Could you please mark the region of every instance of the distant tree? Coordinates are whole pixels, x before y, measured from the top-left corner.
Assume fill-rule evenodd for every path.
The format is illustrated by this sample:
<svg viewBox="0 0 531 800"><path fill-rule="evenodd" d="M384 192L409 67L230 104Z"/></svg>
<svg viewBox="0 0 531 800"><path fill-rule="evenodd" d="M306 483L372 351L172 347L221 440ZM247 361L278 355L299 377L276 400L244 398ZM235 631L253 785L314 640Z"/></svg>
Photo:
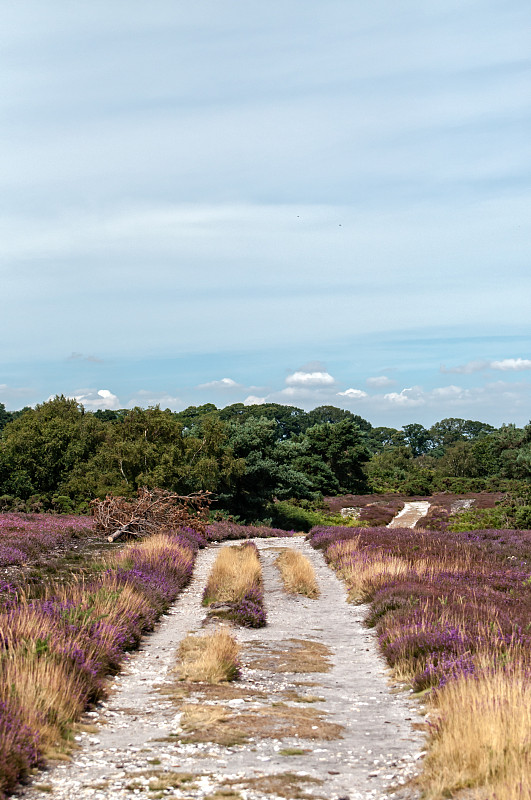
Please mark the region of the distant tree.
<svg viewBox="0 0 531 800"><path fill-rule="evenodd" d="M474 440L495 430L493 426L478 421L466 420L459 418L446 418L436 423L428 430L433 444L433 450L435 455L443 455L445 448L459 441L463 441Z"/></svg>
<svg viewBox="0 0 531 800"><path fill-rule="evenodd" d="M200 421L202 417L206 414L210 415L214 413L218 413L217 407L213 403L208 403L200 406L188 406L185 410L178 412L174 412L173 416L182 426L185 432L191 431Z"/></svg>
<svg viewBox="0 0 531 800"><path fill-rule="evenodd" d="M413 457L410 448L405 446L398 446L390 448L384 449L379 452L374 454L366 466L366 470L372 491L382 491L397 490L400 485L407 481L413 464Z"/></svg>
<svg viewBox="0 0 531 800"><path fill-rule="evenodd" d="M275 420L262 417L249 416L244 422L234 421L229 424L229 441L235 459L244 463L244 468L224 494L220 494L220 503L232 513L247 519L258 519L264 516L267 508L275 498L282 499L293 497L312 497L311 482L296 465L296 459L292 450L293 443L278 440L278 430Z"/></svg>
<svg viewBox="0 0 531 800"><path fill-rule="evenodd" d="M26 411L11 422L3 431L4 458L10 463L11 475L3 491L24 498L34 495L55 493L77 463L85 460L95 452L104 437L103 424L91 415L85 415L83 409L75 400L59 396L51 400Z"/></svg>
<svg viewBox="0 0 531 800"><path fill-rule="evenodd" d="M439 460L437 466L437 472L445 476L470 478L477 476L479 471L472 443L465 441L458 441L447 447L444 453Z"/></svg>
<svg viewBox="0 0 531 800"><path fill-rule="evenodd" d="M308 416L304 410L296 407L273 403L246 406L242 403L237 403L220 410L220 418L229 422L244 422L251 418L257 419L262 418L273 420L276 424L276 439L285 439L300 433L308 427Z"/></svg>
<svg viewBox="0 0 531 800"><path fill-rule="evenodd" d="M411 423L413 424L404 425L402 429L404 435L404 439L406 443L411 449L413 456L416 457L428 453L432 446L430 432L419 423Z"/></svg>
<svg viewBox="0 0 531 800"><path fill-rule="evenodd" d="M306 451L304 456L300 456L296 461L297 468L312 477L315 489L323 493L342 491L351 492L364 490L366 483L366 478L363 466L369 460L369 452L366 445L364 434L352 420L347 418L339 422L316 425L306 431L301 439Z"/></svg>
<svg viewBox="0 0 531 800"><path fill-rule="evenodd" d="M372 430L372 424L360 416L355 414L348 410L338 408L331 405L323 405L316 408L307 413L308 427L327 423L334 424L344 420L348 420L355 423L359 429L368 433Z"/></svg>
<svg viewBox="0 0 531 800"><path fill-rule="evenodd" d="M389 449L400 448L405 446L406 440L403 432L393 428L384 426L380 427L372 428L368 438L368 442L371 452L376 453Z"/></svg>
<svg viewBox="0 0 531 800"><path fill-rule="evenodd" d="M0 402L0 432L4 428L7 423L11 421L12 417L11 413L7 411L4 404Z"/></svg>

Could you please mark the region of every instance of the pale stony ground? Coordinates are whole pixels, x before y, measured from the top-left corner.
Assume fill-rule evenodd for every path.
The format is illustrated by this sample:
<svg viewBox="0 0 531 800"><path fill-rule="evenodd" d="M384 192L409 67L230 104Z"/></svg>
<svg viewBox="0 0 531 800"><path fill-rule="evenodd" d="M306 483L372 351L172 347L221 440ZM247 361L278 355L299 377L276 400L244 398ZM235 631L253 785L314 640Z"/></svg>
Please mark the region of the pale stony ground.
<svg viewBox="0 0 531 800"><path fill-rule="evenodd" d="M407 528L413 528L419 520L427 514L431 504L427 501L412 501L405 503L402 509L386 527L391 528L402 527Z"/></svg>
<svg viewBox="0 0 531 800"><path fill-rule="evenodd" d="M422 722L417 703L404 691L391 690L385 664L378 652L374 632L363 625L367 607L348 605L343 585L326 565L321 553L314 551L303 538L256 540L263 564L268 626L260 630L237 629L236 634L243 648L243 667L240 682L246 698L221 701L237 715L241 708L259 708L265 701L253 698L253 693L265 692L271 703L291 689L325 698L314 706L328 721L343 726L341 738L323 740L253 738L246 743L227 747L211 743L179 743L181 713L172 700L159 689L176 681L173 669L179 641L190 631L200 631L206 612L201 605L202 590L219 547L212 546L198 554L193 580L153 634L146 637L140 650L129 655L122 673L115 678L107 701L85 715L84 721L94 724L93 732L81 734L71 762L58 764L35 778L34 784L18 792L27 800L50 797L58 800L149 797L208 798L230 798L230 787L244 800L259 800L278 796L258 786L245 786L245 779L288 773L318 779L318 783L302 782L300 791L282 797L320 797L329 800L384 800L391 797L412 800L419 795L408 783L418 772L425 736L415 725ZM282 647L291 638L320 642L331 649L332 668L324 673L286 673L246 666L245 646ZM285 595L274 561L280 547L295 547L312 559L322 594L316 600ZM166 788L157 794L149 790L147 770L159 773L186 772L198 777L178 788ZM306 755L281 755L283 748L307 749ZM312 684L311 688L301 687L300 682Z"/></svg>

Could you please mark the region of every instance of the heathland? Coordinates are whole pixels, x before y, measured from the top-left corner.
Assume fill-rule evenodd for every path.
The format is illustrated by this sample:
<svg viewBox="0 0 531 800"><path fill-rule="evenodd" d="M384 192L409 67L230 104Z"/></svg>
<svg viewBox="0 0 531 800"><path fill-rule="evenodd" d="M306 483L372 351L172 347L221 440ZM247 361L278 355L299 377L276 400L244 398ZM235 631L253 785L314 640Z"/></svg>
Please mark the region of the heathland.
<svg viewBox="0 0 531 800"><path fill-rule="evenodd" d="M46 763L65 762L28 789L30 798L52 791L60 799L72 792L68 758L83 766L87 791L103 799L107 790L120 797L171 791L175 797L243 797L251 788L257 797L339 797L348 785L362 796L391 796L392 784L402 798L531 798L531 723L528 680L531 664L531 532L519 530L449 530L460 513L442 514L436 521L444 530L319 525L304 539L279 530L240 525L226 521L162 532L134 542L110 545L94 530L91 518L62 515L10 513L1 514L0 727L0 789L5 793ZM111 677L170 607L179 613L180 596L190 580L200 550L211 552L209 574L196 577L194 617L183 607L181 642L173 641L177 668L164 679L155 661L153 693L142 708L126 694L121 701L133 722L112 723L117 711L104 704ZM422 716L410 738L425 736L426 756L417 763L418 742L395 752L392 725L411 726L412 701ZM160 746L150 733L156 718L161 727L177 713L180 723ZM88 707L96 718L107 706L111 715L96 738L82 714ZM377 646L399 695L391 695L378 676ZM142 746L128 747L132 734L122 726L129 725L147 737ZM330 588L330 566L344 583L346 593ZM280 759L290 759L297 769L271 771ZM254 770L252 779L244 780L232 763ZM97 782L99 761L113 778ZM211 755L227 764L208 771ZM78 754L78 740L91 748L87 755ZM367 718L356 715L379 699ZM172 763L187 763L189 771L175 770ZM120 766L116 768L116 747L121 741ZM393 705L399 696L407 698L402 706ZM142 656L149 657L149 637Z"/></svg>
<svg viewBox="0 0 531 800"><path fill-rule="evenodd" d="M139 646L150 664L150 631L171 629L172 614L181 626L163 688L155 688L160 669L152 663L152 694L139 694L159 715L129 702L140 739L157 723L179 719L159 748L168 761L158 767L155 739L123 751L112 788L113 796L233 797L342 797L349 785L355 797L390 796L393 782L401 798L531 799L531 729L529 677L531 666L531 426L494 428L474 420L446 419L428 429L410 424L401 430L378 428L348 412L326 406L310 412L278 405L192 408L178 414L157 408L89 413L73 401L60 397L36 407L11 414L0 409L0 797L46 765L62 760L86 765L86 792L104 798L111 784L91 786L96 761L115 758L116 742L100 752L96 736L91 744L94 761L77 751L89 737L85 712L104 716L111 678L134 664L132 654ZM110 545L89 514L91 500L113 494L132 500L143 487L181 494L208 492L210 515ZM426 499L430 509L413 529L387 527L408 500ZM396 754L385 730L387 723L425 742L426 757L410 768L418 744ZM69 797L75 785L55 778L27 790L32 798L53 790L57 798ZM257 782L236 780L235 762L255 770ZM375 728L363 708L374 701L382 715ZM382 680L380 659L385 659L396 696ZM208 752L227 767L205 773ZM122 736L109 709L107 737ZM277 769L280 759L294 759L295 771ZM411 704L422 715L413 728ZM188 589L198 557L203 565ZM191 772L176 770L187 758ZM146 764L138 751L153 751ZM127 769L137 770L128 784Z"/></svg>

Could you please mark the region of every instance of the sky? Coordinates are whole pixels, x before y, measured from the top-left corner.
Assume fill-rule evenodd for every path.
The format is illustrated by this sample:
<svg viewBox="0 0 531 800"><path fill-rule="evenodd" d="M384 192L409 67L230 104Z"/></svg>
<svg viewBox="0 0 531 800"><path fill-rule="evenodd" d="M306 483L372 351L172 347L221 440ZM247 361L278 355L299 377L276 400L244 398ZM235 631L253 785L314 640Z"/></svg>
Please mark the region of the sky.
<svg viewBox="0 0 531 800"><path fill-rule="evenodd" d="M0 122L0 400L9 410L42 402L57 394L78 398L87 409L160 405L177 411L189 405L278 402L309 409L326 403L349 409L377 425L430 424L447 416L523 425L531 418L531 6L527 0L326 0L155 0L72 3L67 0L19 0L2 6Z"/></svg>

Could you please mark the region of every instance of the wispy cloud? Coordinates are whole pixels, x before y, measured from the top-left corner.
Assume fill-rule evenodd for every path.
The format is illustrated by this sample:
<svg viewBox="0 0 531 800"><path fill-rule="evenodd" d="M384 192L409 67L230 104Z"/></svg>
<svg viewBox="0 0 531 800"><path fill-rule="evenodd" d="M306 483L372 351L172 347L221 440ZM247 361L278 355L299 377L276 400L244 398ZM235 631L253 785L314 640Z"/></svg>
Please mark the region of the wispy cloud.
<svg viewBox="0 0 531 800"><path fill-rule="evenodd" d="M248 395L243 402L245 406L257 405L261 405L268 401L266 397L261 397L253 395Z"/></svg>
<svg viewBox="0 0 531 800"><path fill-rule="evenodd" d="M181 410L185 407L185 403L178 397L163 392L159 393L148 390L138 390L131 399L127 402L126 407L129 408L140 407L142 408L158 406L162 409L168 408L173 411Z"/></svg>
<svg viewBox="0 0 531 800"><path fill-rule="evenodd" d="M92 363L103 363L103 359L97 357L93 355L85 355L82 353L77 352L73 352L68 356L67 360L72 361L84 361Z"/></svg>
<svg viewBox="0 0 531 800"><path fill-rule="evenodd" d="M370 388L380 389L389 387L395 385L396 381L387 376L383 375L379 376L370 377L366 379L366 383Z"/></svg>
<svg viewBox="0 0 531 800"><path fill-rule="evenodd" d="M198 385L196 388L204 390L231 390L242 389L243 386L232 379L227 377L218 380L214 380L209 382Z"/></svg>
<svg viewBox="0 0 531 800"><path fill-rule="evenodd" d="M503 371L523 371L531 369L531 359L515 358L508 358L497 361L492 361L490 364L491 369Z"/></svg>
<svg viewBox="0 0 531 800"><path fill-rule="evenodd" d="M519 358L507 358L499 360L473 360L461 365L448 368L443 365L440 368L440 372L446 374L471 374L489 370L509 372L514 372L531 370L531 359Z"/></svg>

